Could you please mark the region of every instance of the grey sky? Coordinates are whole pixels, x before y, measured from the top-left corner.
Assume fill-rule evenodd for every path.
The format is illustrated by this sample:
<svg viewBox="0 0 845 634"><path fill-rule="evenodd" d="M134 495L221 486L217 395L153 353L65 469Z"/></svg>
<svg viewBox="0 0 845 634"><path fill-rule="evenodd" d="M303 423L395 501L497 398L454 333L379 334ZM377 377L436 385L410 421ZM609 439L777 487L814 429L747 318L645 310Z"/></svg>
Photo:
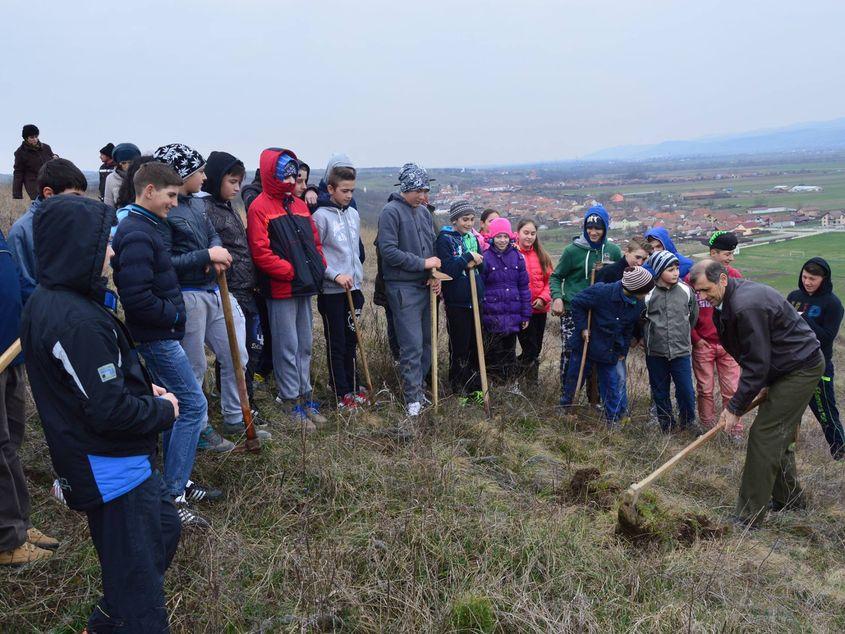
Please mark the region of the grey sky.
<svg viewBox="0 0 845 634"><path fill-rule="evenodd" d="M107 142L133 141L144 150L171 142L184 142L204 152L226 149L254 168L261 148L274 145L292 148L314 167L322 167L333 151L345 151L361 166L396 165L412 159L430 167L574 158L608 146L686 138L845 116L845 84L841 80L845 2L833 1L680 0L456 1L269 1L169 0L62 2L2 0L0 138L0 172L9 172L23 123L36 123L55 151L88 170L97 167L97 149Z"/></svg>

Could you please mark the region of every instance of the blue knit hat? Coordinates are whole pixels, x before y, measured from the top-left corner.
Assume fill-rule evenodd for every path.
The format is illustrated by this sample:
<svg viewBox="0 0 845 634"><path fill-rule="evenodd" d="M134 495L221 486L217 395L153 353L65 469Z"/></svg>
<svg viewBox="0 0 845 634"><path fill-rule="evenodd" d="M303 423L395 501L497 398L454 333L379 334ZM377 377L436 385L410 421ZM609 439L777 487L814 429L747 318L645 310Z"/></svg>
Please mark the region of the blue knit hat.
<svg viewBox="0 0 845 634"><path fill-rule="evenodd" d="M654 252L649 258L647 264L653 272L655 279L658 279L666 269L673 265L679 265L679 260L677 256L671 252L666 250Z"/></svg>
<svg viewBox="0 0 845 634"><path fill-rule="evenodd" d="M129 143L121 143L114 147L111 155L113 160L117 163L120 163L126 161L130 161L142 155L141 152L135 144Z"/></svg>

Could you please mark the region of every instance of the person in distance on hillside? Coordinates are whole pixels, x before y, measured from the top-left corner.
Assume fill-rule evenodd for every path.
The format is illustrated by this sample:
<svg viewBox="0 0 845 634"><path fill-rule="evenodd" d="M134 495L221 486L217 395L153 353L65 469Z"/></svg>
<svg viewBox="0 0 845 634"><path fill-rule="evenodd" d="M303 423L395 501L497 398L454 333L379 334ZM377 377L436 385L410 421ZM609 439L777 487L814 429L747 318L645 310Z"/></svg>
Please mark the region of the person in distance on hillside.
<svg viewBox="0 0 845 634"><path fill-rule="evenodd" d="M9 248L21 272L23 300L26 302L35 289L37 282L37 267L33 231L33 224L35 216L46 200L55 195L62 194L84 195L87 188L87 178L73 163L66 159L57 158L47 161L38 172L38 193L24 214L13 225L9 233Z"/></svg>
<svg viewBox="0 0 845 634"><path fill-rule="evenodd" d="M21 337L31 389L64 498L70 508L85 513L102 572L102 595L86 624L90 632L168 632L168 622L163 577L175 553L181 533L179 519L157 469L158 435L170 429L180 410L176 396L151 382L140 361L125 327L112 310L118 306L105 278L111 248L108 243L116 212L111 207L90 198L62 195L50 198L36 216L34 226L39 285L23 312Z"/></svg>
<svg viewBox="0 0 845 634"><path fill-rule="evenodd" d="M109 174L113 172L115 168L115 164L112 155L115 145L110 142L100 149L100 156L99 156L101 163L99 170L99 197L102 202L104 200L105 190L105 183Z"/></svg>
<svg viewBox="0 0 845 634"><path fill-rule="evenodd" d="M32 201L41 193L38 187L38 175L42 166L47 162L58 157L47 144L43 143L39 140L40 131L33 123L23 126L22 133L23 141L18 149L14 153L13 181L12 190L13 199L22 199L22 193L24 188Z"/></svg>
<svg viewBox="0 0 845 634"><path fill-rule="evenodd" d="M845 459L845 434L835 399L835 391L833 353L833 345L839 331L843 318L843 307L838 297L834 294L830 266L824 258L816 257L807 261L803 266L800 273L797 290L792 291L787 298L811 328L820 342L825 361L825 371L817 386L810 402L810 408L822 427L833 458L837 460Z"/></svg>

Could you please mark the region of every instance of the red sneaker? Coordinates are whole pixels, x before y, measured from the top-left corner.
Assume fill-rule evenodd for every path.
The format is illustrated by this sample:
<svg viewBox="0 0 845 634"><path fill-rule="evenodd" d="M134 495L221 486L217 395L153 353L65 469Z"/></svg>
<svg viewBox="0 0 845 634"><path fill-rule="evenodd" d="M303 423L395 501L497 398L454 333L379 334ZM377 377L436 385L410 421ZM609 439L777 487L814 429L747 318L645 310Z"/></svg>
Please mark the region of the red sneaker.
<svg viewBox="0 0 845 634"><path fill-rule="evenodd" d="M371 402L365 389L360 389L353 397L356 403L360 406L370 405Z"/></svg>
<svg viewBox="0 0 845 634"><path fill-rule="evenodd" d="M359 410L359 405L354 395L350 393L345 395L338 404L338 410L342 412L353 412Z"/></svg>

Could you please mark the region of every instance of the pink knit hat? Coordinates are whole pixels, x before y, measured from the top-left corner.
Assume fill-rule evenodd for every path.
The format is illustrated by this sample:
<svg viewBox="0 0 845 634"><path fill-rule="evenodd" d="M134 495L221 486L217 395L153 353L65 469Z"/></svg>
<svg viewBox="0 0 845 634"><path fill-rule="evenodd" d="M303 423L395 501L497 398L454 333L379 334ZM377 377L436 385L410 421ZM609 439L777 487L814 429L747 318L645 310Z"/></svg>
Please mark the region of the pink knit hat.
<svg viewBox="0 0 845 634"><path fill-rule="evenodd" d="M507 218L498 217L488 225L488 237L493 238L497 235L503 233L507 234L511 239L515 239L516 235L512 230L510 222Z"/></svg>

